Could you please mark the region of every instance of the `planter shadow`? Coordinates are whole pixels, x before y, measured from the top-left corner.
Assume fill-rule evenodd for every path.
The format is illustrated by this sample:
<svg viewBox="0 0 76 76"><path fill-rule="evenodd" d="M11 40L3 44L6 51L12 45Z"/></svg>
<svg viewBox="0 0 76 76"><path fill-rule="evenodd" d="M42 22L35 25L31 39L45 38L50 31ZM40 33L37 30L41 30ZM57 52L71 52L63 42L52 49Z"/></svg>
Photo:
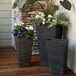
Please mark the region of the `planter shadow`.
<svg viewBox="0 0 76 76"><path fill-rule="evenodd" d="M22 38L22 39L15 38L16 49L17 59L18 64L20 67L29 66L31 65L31 59L32 49L33 39Z"/></svg>
<svg viewBox="0 0 76 76"><path fill-rule="evenodd" d="M69 27L62 25L64 24L59 24L55 25L56 27L56 37L54 38L63 39L61 38L66 39L67 39L67 35L68 31L67 32L68 28Z"/></svg>
<svg viewBox="0 0 76 76"><path fill-rule="evenodd" d="M36 25L36 29L38 38L39 46L40 58L40 62L42 66L46 66L47 68L48 64L48 58L47 54L46 43L45 44L46 39L52 37L50 38L55 38L55 36L56 30L55 32L56 28L57 27L53 26L48 28L46 24L46 26L41 26L43 25L39 26L41 25L37 26Z"/></svg>
<svg viewBox="0 0 76 76"><path fill-rule="evenodd" d="M48 64L49 72L51 72L57 74L64 74L65 72L66 65L67 59L67 49L68 41L64 39L47 39L46 42L47 51L48 57Z"/></svg>
<svg viewBox="0 0 76 76"><path fill-rule="evenodd" d="M63 33L63 25L62 24L58 24L54 26L56 26L56 38L61 39L62 39Z"/></svg>

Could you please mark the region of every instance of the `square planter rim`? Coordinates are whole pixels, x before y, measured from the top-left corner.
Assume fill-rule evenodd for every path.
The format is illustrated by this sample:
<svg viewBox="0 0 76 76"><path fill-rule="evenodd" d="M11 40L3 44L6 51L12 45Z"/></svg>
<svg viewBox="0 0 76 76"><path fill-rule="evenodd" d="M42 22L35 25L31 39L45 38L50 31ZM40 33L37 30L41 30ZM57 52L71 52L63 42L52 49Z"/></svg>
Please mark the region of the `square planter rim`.
<svg viewBox="0 0 76 76"><path fill-rule="evenodd" d="M56 38L49 38L46 40L68 40L66 39L60 38L62 39Z"/></svg>

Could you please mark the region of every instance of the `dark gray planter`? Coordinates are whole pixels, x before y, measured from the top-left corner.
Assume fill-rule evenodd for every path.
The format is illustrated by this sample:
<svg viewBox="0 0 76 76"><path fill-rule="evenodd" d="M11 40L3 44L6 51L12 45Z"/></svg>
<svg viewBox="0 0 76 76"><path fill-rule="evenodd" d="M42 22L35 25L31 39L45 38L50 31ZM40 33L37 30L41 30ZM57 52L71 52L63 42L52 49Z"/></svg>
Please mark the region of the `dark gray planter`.
<svg viewBox="0 0 76 76"><path fill-rule="evenodd" d="M68 39L68 36L67 38L68 34L68 26L63 26L63 37L64 39Z"/></svg>
<svg viewBox="0 0 76 76"><path fill-rule="evenodd" d="M66 66L67 56L67 44L68 46L67 42L68 44L67 40L61 39L49 39L47 40L46 41L47 50L48 56L48 64L49 72L55 73L58 74L64 74Z"/></svg>
<svg viewBox="0 0 76 76"><path fill-rule="evenodd" d="M36 26L36 29L38 38L39 46L40 58L40 62L42 66L48 66L48 64L47 51L45 41L46 39L52 37L50 38L55 38L56 28L55 26L51 27L48 28L46 24L46 26L41 26L43 25L39 26Z"/></svg>
<svg viewBox="0 0 76 76"><path fill-rule="evenodd" d="M23 39L15 38L16 50L17 55L17 59L18 65L22 67L26 66L30 66L31 62L31 58L32 48L33 39L21 38Z"/></svg>

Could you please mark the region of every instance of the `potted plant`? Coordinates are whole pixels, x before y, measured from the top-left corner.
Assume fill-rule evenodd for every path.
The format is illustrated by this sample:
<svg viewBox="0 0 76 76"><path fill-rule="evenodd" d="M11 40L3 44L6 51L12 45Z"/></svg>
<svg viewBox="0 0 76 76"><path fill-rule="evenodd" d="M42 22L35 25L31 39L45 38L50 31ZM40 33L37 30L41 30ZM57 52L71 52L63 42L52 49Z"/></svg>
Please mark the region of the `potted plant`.
<svg viewBox="0 0 76 76"><path fill-rule="evenodd" d="M41 61L40 59L41 65L46 66L48 66L47 51L46 46L45 44L45 41L46 39L52 37L50 38L55 38L55 32L56 34L55 29L56 29L55 26L52 25L55 25L56 22L55 17L54 15L57 10L59 9L57 5L54 4L54 1L49 2L48 0L45 5L45 9L42 5L42 12L39 12L35 17L36 29L38 38L39 46L40 44L39 48L40 47L39 51L40 53L40 57ZM46 57L46 58L45 59L45 57Z"/></svg>
<svg viewBox="0 0 76 76"><path fill-rule="evenodd" d="M22 5L19 3L21 0L16 0L15 3L13 4L13 8L19 7L19 9L26 10L26 8L29 8L30 9L29 4L30 6L34 6L34 4L37 1L40 5L42 7L43 11L42 12L44 12L44 15L45 15L45 19L41 20L41 21L39 20L40 21L40 25L43 25L39 27L39 26L37 26L38 28L37 29L39 30L38 32L40 32L38 33L39 36L38 37L43 37L41 41L39 41L40 42L40 47L42 52L42 55L39 55L43 57L41 58L41 62L43 62L42 65L44 65L44 66L48 66L48 64L47 64L48 62L47 62L47 52L46 49L44 47L45 47L45 41L44 40L46 39L46 37L48 38L48 37L54 37L55 36L54 34L56 33L53 30L55 30L55 27L51 27L50 30L53 31L53 34L52 34L52 32L51 32L51 35L47 35L50 31L48 31L48 28L45 27L48 27L48 25L51 25L52 26L52 24L51 23L49 24L49 22L47 22L48 19L47 18L48 18L48 15L51 15L52 17L51 18L52 20L54 19L55 16L54 15L55 15L55 12L53 11L58 10L58 6L55 5L53 5L53 2L54 0L45 0L46 2L45 2L46 4L45 4L45 9L44 6L41 5L40 3L39 0L22 0L23 1L23 4L22 7L19 7L19 4ZM69 10L71 9L71 3L67 0L60 1L60 3L63 7ZM45 28L45 32L48 31L48 33L45 33L40 35L40 33L43 33L44 32L43 30L44 30L44 28ZM43 30L41 31L41 28L40 27L42 27L43 28ZM43 37L46 34L46 36L45 37ZM44 49L41 48L42 46ZM52 2L49 2L49 1L52 1ZM44 26L46 24L47 26ZM55 8L54 10L53 8ZM43 22L41 23L41 21ZM43 62L44 60L45 62ZM52 22L49 20L49 21ZM24 1L26 1L24 2ZM27 3L29 3L27 4ZM45 21L47 21L45 22ZM54 23L56 23L54 22ZM47 37L47 36L49 36ZM46 57L46 59L45 58ZM53 8L52 8L53 7ZM52 19L53 18L53 19ZM46 19L46 20L45 19ZM37 24L38 25L38 24ZM39 28L39 29L38 28ZM40 29L40 30L39 30ZM53 36L52 36L53 35ZM40 40L40 39L39 40ZM42 42L41 41L42 41ZM44 45L44 46L43 46ZM44 49L45 49L45 50ZM44 55L43 55L44 54ZM44 64L43 64L44 63ZM46 65L45 65L46 64Z"/></svg>
<svg viewBox="0 0 76 76"><path fill-rule="evenodd" d="M36 25L37 35L43 34L41 36L42 38L46 37L50 38L48 37L55 37L55 27L54 26L56 22L55 17L50 14L47 15L42 12L39 12L38 16L37 14L35 18ZM38 37L39 37L39 36L38 35Z"/></svg>
<svg viewBox="0 0 76 76"><path fill-rule="evenodd" d="M34 32L33 29L29 28L31 27L26 27L25 24L21 23L19 24L15 24L13 31L13 34L15 37L16 50L17 56L18 65L22 67L27 66L29 66L31 63L31 58L32 48L33 40L33 36Z"/></svg>
<svg viewBox="0 0 76 76"><path fill-rule="evenodd" d="M64 26L65 27L68 27L65 25L68 25L69 21L67 17L66 19L65 13L60 13L56 15L56 37L55 38L51 38L51 37L46 39L46 46L48 58L48 67L50 72L58 74L64 74L65 72L66 65L67 59L68 44L68 40L66 38L65 39L63 34L65 30Z"/></svg>
<svg viewBox="0 0 76 76"><path fill-rule="evenodd" d="M47 38L52 37L54 38L55 36L56 31L55 33L55 27L54 28L53 23L55 25L54 22L55 24L55 20L54 17L50 14L49 13L46 17L45 14L43 12L39 12L39 15L36 15L36 20L35 18L36 26L36 30L39 44L40 60L42 66L48 66L47 52L46 48L45 41Z"/></svg>

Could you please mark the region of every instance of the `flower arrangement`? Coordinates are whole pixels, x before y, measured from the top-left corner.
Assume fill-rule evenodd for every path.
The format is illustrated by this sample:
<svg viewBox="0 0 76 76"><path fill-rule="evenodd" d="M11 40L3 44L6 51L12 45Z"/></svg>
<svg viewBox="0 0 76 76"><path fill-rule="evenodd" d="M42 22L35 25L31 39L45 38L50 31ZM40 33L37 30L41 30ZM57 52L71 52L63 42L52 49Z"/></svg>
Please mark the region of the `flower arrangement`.
<svg viewBox="0 0 76 76"><path fill-rule="evenodd" d="M59 6L57 4L56 6L54 0L46 0L45 7L42 7L44 6L40 4L42 8L42 12L39 12L35 17L35 21L38 25L42 24L43 25L51 25L49 26L55 25L56 21L55 18L55 14L58 9L59 11Z"/></svg>
<svg viewBox="0 0 76 76"><path fill-rule="evenodd" d="M53 16L50 14L47 15L47 16L42 12L38 12L40 13L35 16L35 20L36 24L41 25L47 25L52 26L57 24L61 24L66 25L69 23L69 19L64 12L57 14Z"/></svg>
<svg viewBox="0 0 76 76"><path fill-rule="evenodd" d="M56 21L54 17L55 16L53 16L50 14L46 15L42 12L39 12L39 14L35 16L35 21L38 25L42 24L43 25L50 25L51 26L56 23Z"/></svg>
<svg viewBox="0 0 76 76"><path fill-rule="evenodd" d="M33 37L34 31L32 26L26 27L24 23L20 22L19 24L15 23L15 25L12 33L13 33L14 36L18 38L25 38L25 37L29 39Z"/></svg>

